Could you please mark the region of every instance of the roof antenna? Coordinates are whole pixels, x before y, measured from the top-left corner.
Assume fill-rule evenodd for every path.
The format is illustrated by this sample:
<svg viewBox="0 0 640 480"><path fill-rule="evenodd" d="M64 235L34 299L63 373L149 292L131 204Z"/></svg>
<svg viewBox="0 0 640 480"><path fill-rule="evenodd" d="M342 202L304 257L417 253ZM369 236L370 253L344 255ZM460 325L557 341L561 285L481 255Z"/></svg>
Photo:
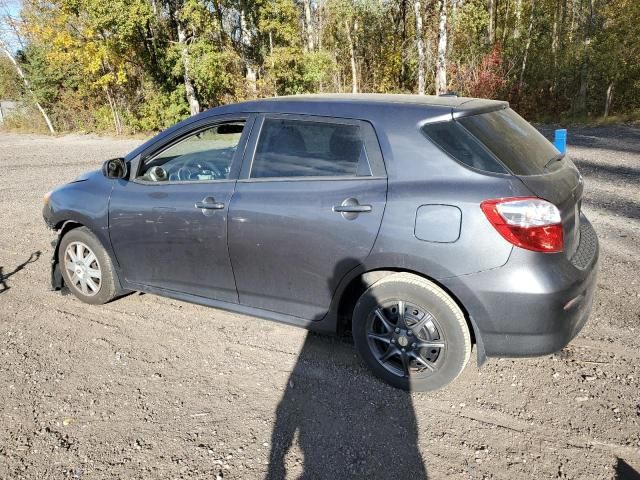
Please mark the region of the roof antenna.
<svg viewBox="0 0 640 480"><path fill-rule="evenodd" d="M458 97L458 96L457 92L447 91L446 93L440 94L437 96L442 97Z"/></svg>

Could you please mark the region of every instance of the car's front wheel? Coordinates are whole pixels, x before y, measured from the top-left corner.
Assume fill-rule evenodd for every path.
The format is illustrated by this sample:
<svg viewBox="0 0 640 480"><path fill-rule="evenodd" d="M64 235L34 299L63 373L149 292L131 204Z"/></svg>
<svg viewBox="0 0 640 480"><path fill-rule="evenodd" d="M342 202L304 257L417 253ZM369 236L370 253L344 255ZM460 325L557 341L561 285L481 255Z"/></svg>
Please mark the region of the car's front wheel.
<svg viewBox="0 0 640 480"><path fill-rule="evenodd" d="M68 232L61 240L58 253L60 270L65 283L73 294L83 302L91 304L105 304L117 296L117 282L110 257L100 242L90 230L85 227L79 227Z"/></svg>
<svg viewBox="0 0 640 480"><path fill-rule="evenodd" d="M389 384L406 390L429 391L441 388L453 381L462 371L470 356L471 348L470 333L462 311L446 292L433 283L421 277L406 273L397 273L385 277L374 284L362 294L354 309L352 330L355 344L362 359L375 374Z"/></svg>

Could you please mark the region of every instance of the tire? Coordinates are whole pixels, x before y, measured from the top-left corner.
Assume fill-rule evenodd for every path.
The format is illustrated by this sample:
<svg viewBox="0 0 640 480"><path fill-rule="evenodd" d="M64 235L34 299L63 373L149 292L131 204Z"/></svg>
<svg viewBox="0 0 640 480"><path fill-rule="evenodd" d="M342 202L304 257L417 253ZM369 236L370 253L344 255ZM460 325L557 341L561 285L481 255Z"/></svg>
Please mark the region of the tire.
<svg viewBox="0 0 640 480"><path fill-rule="evenodd" d="M95 235L85 227L80 227L67 232L61 240L58 252L59 267L65 283L74 296L85 303L97 305L107 303L116 297L118 293L118 283L111 259L109 255ZM101 276L95 276L97 271ZM80 245L81 250L77 250Z"/></svg>
<svg viewBox="0 0 640 480"><path fill-rule="evenodd" d="M385 277L368 288L359 299L354 309L352 330L355 345L361 358L374 374L387 383L400 389L425 392L442 388L457 378L469 360L471 351L471 337L464 315L459 307L443 289L424 278L408 273L397 273ZM400 307L404 307L404 316L400 316Z"/></svg>

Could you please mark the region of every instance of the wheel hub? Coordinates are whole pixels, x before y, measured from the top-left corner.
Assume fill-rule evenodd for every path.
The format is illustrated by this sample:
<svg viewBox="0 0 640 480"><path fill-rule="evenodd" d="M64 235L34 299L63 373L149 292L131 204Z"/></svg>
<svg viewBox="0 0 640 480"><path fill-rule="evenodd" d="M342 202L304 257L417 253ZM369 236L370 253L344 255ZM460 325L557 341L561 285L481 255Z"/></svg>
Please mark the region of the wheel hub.
<svg viewBox="0 0 640 480"><path fill-rule="evenodd" d="M399 376L409 377L411 371L417 372L434 371L438 369L445 351L446 342L442 337L435 317L425 310L401 300L388 302L377 306L371 314L368 333L369 343L378 362L386 369Z"/></svg>
<svg viewBox="0 0 640 480"><path fill-rule="evenodd" d="M408 350L413 350L417 344L412 340L413 334L412 330L406 329L396 328L391 338L391 343L397 345L403 349L403 351Z"/></svg>
<svg viewBox="0 0 640 480"><path fill-rule="evenodd" d="M76 275L77 275L81 278L83 278L85 274L86 273L84 268L83 265L82 265L78 263L76 266L75 271Z"/></svg>

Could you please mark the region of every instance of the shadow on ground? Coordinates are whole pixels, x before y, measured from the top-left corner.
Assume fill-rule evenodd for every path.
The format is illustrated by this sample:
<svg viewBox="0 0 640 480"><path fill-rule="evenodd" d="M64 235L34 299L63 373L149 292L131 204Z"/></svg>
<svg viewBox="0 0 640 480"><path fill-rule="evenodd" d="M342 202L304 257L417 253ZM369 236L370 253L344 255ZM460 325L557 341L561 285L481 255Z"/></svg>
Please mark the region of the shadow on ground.
<svg viewBox="0 0 640 480"><path fill-rule="evenodd" d="M615 480L640 480L640 473L619 457L616 466L616 473Z"/></svg>
<svg viewBox="0 0 640 480"><path fill-rule="evenodd" d="M591 161L573 158L574 162L584 176L591 182L595 178L599 180L608 180L613 183L618 184L636 185L636 188L640 188L640 170L636 168L624 166L605 164L601 164ZM600 209L605 210L613 215L622 216L633 219L640 219L640 204L628 198L622 198L614 194L603 194L596 196L590 196L585 199L585 203Z"/></svg>
<svg viewBox="0 0 640 480"><path fill-rule="evenodd" d="M39 259L41 255L41 251L37 251L32 253L28 259L24 262L15 267L12 271L8 273L4 273L4 267L0 266L0 294L7 292L11 288L6 282L6 280L23 269L27 265L35 262Z"/></svg>
<svg viewBox="0 0 640 480"><path fill-rule="evenodd" d="M307 479L328 478L373 478L427 479L427 474L418 445L418 431L412 399L409 393L391 388L372 378L364 383L362 378L345 378L344 367L332 364L333 354L341 355L340 349L348 349L353 359L353 346L309 333L307 336L276 412L276 420L272 433L269 469L266 478L272 480L287 478Z"/></svg>
<svg viewBox="0 0 640 480"><path fill-rule="evenodd" d="M271 448L267 480L279 480L284 478L309 479L325 478L408 479L423 480L428 478L425 465L418 446L418 429L411 395L407 392L387 386L368 373L364 374L356 362L354 345L344 340L308 333L277 409L271 440ZM336 279L343 279L343 271L358 265L357 260L346 259L339 263L328 286L332 293L336 290Z"/></svg>

